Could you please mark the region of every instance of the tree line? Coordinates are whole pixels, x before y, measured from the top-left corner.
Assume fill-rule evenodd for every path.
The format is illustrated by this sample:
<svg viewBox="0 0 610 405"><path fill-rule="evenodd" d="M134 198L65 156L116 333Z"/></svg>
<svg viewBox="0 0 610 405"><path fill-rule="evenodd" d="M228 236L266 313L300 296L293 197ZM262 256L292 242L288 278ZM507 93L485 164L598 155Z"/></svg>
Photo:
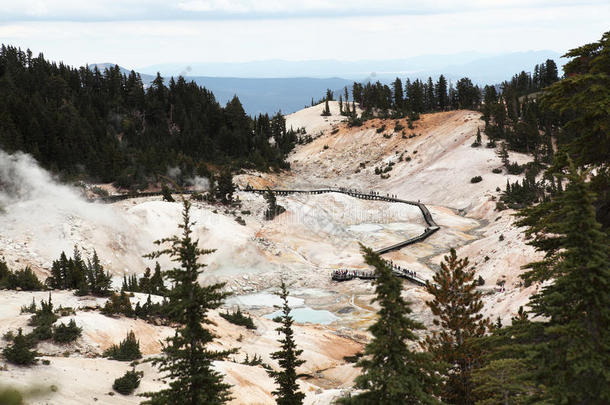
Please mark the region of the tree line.
<svg viewBox="0 0 610 405"><path fill-rule="evenodd" d="M115 182L122 187L143 187L159 175L167 174L169 168L179 168L183 178L209 175L209 164L253 168L264 171L289 167L284 159L297 140L296 132L286 129L283 115L248 117L236 95L223 107L216 100L212 92L180 77L167 80L158 75L147 88L138 73L123 74L117 65L101 71L96 67L75 68L46 60L43 54L35 56L28 50L2 45L0 55L0 147L9 152L20 150L29 153L46 168L67 178L83 178L105 182Z"/></svg>

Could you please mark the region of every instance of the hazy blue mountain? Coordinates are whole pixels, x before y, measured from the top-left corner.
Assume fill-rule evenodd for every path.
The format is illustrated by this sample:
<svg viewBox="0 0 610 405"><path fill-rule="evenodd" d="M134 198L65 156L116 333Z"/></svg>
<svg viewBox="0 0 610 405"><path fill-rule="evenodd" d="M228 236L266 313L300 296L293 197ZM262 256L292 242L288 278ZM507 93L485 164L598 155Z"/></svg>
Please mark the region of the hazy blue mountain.
<svg viewBox="0 0 610 405"><path fill-rule="evenodd" d="M280 110L285 113L291 113L311 103L311 99L319 100L328 88L338 92L345 86L351 87L353 81L380 81L388 84L397 77L426 79L430 75L435 80L441 73L454 82L466 75L477 84L496 84L508 79L522 70L531 72L536 64L552 58L561 67L565 62L556 51L530 51L493 55L487 55L475 52L466 52L453 55L426 55L397 60L371 61L357 61L351 62L327 60L299 61L272 60L241 63L211 63L186 65L180 64L164 64L138 69L145 84L150 83L159 71L168 81L171 76L183 75L188 80L192 80L212 91L220 103L224 104L235 95L239 97L247 113L251 115L262 113L272 114ZM112 65L104 63L96 65L101 70ZM121 68L124 73L128 74L130 70Z"/></svg>
<svg viewBox="0 0 610 405"><path fill-rule="evenodd" d="M367 60L353 61L319 60L297 61L271 60L236 63L221 63L163 64L139 68L138 71L150 74L160 72L165 75L202 76L254 78L274 78L305 77L320 78L337 77L360 80L369 77L385 78L390 77L427 77L428 74L441 72L447 75L467 75L476 81L501 81L517 71L532 69L534 65L548 59L558 59L560 54L553 51L529 51L493 55L475 52L466 52L450 55L425 55L393 60Z"/></svg>
<svg viewBox="0 0 610 405"><path fill-rule="evenodd" d="M318 100L324 96L327 88L339 90L346 86L350 86L354 81L338 78L321 79L317 78L240 78L218 77L187 76L187 80L193 80L198 84L205 87L213 92L219 102L224 104L237 94L248 114L268 113L272 114L280 110L284 113L291 113L311 104L311 98Z"/></svg>

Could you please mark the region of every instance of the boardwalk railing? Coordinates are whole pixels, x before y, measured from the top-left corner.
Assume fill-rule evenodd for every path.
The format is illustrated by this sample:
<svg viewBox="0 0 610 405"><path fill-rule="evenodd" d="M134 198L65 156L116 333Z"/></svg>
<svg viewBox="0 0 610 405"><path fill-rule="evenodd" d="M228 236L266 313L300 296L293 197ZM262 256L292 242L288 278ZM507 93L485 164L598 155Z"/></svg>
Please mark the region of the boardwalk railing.
<svg viewBox="0 0 610 405"><path fill-rule="evenodd" d="M374 192L366 193L359 191L341 188L331 188L307 190L297 189L256 189L247 187L239 191L263 194L269 192L282 196L294 194L310 194L341 193L360 199L381 201L406 204L418 207L427 225L423 233L417 236L395 244L381 248L375 251L378 255L401 249L409 245L423 241L431 235L440 229L433 219L428 209L423 203L395 198L388 195L384 196ZM338 281L350 280L355 278L366 279L371 279L376 277L374 271L361 270L357 269L342 269L332 271L332 279ZM163 194L160 192L142 192L101 197L95 200L99 201L112 203L131 198L158 196ZM415 272L394 265L390 262L387 263L392 266L393 273L399 277L405 278L419 285L425 285L425 280L417 277ZM199 191L187 190L179 192L182 194L192 194L197 193Z"/></svg>

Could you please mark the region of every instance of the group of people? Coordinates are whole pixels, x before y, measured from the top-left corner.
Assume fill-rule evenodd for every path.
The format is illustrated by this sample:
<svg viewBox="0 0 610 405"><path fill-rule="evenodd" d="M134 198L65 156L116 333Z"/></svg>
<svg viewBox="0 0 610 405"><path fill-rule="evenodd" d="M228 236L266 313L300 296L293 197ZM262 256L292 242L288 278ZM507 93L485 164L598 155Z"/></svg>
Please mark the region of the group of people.
<svg viewBox="0 0 610 405"><path fill-rule="evenodd" d="M391 261L387 261L386 259L386 263L393 269L408 275L412 277L417 277L417 273L414 271L409 270L401 267L401 266L395 264Z"/></svg>
<svg viewBox="0 0 610 405"><path fill-rule="evenodd" d="M344 192L362 194L366 194L365 192L359 191L355 189L350 189L342 187L339 187L339 190ZM373 196L379 196L380 194L379 192L375 191L370 191L369 190L368 195ZM392 194L386 193L386 197L389 198L397 198L397 194Z"/></svg>
<svg viewBox="0 0 610 405"><path fill-rule="evenodd" d="M354 270L344 269L333 270L333 277L342 278L352 278L356 276L356 272Z"/></svg>

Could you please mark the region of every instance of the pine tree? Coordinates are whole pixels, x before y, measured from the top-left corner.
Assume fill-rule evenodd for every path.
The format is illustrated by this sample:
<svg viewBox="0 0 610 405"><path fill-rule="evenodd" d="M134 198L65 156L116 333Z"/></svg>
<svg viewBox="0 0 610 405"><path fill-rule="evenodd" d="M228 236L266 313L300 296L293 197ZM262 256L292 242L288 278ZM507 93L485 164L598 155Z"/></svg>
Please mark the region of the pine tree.
<svg viewBox="0 0 610 405"><path fill-rule="evenodd" d="M228 169L223 169L217 179L216 198L224 204L230 204L233 200L233 194L235 191L235 185L233 184L231 171Z"/></svg>
<svg viewBox="0 0 610 405"><path fill-rule="evenodd" d="M471 380L471 373L481 359L480 349L473 343L472 339L483 336L489 326L489 320L483 318L481 312L483 305L480 292L476 290L475 274L473 270L468 270L468 258L458 259L455 249L451 249L450 253L441 264L441 270L434 275L433 282L427 281L426 290L434 297L432 301L426 302L435 317L434 323L441 330L426 338L425 346L437 361L448 364L443 390L441 397L445 401L452 404L468 405L474 403L473 390L473 384Z"/></svg>
<svg viewBox="0 0 610 405"><path fill-rule="evenodd" d="M554 279L553 283L542 288L541 292L532 296L530 304L534 313L549 319L544 325L545 341L537 346L540 373L537 379L547 387L547 399L553 403L602 404L610 402L610 378L608 374L610 354L610 292L610 267L608 263L610 252L607 235L601 231L601 225L596 221L594 205L595 197L586 181L589 173L578 173L573 164L569 162L568 184L563 192L554 197L542 212L536 207L521 212L522 219L518 224L528 226L527 233L536 235L530 243L546 253L545 259L530 266L529 279L540 280Z"/></svg>
<svg viewBox="0 0 610 405"><path fill-rule="evenodd" d="M298 375L296 371L297 368L306 362L298 357L304 352L297 348L292 327L293 323L293 319L290 315L290 308L288 304L288 298L289 292L283 279L281 282L279 295L283 302L281 321L281 325L275 330L283 334L283 338L279 340L281 347L279 351L271 353L271 357L279 362L280 371L269 370L267 372L275 381L278 387L273 393L276 398L276 403L282 405L295 405L302 404L305 395L299 391L299 387L297 381Z"/></svg>
<svg viewBox="0 0 610 405"><path fill-rule="evenodd" d="M401 79L397 77L393 83L393 99L394 97L393 107L395 111L400 112L404 109L404 93Z"/></svg>
<svg viewBox="0 0 610 405"><path fill-rule="evenodd" d="M164 295L167 293L167 289L164 284L160 264L156 261L154 273L150 279L150 289L148 292L151 294L160 295Z"/></svg>
<svg viewBox="0 0 610 405"><path fill-rule="evenodd" d="M213 405L226 403L230 398L229 385L223 382L222 375L213 369L213 362L224 359L234 351L213 351L206 347L216 338L213 334L201 324L208 325L212 322L208 317L208 312L219 307L228 294L222 291L224 284L217 283L202 287L197 280L206 264L198 263L200 257L215 251L198 248L198 240L192 238L192 223L190 217L190 201L184 200L183 220L181 225L182 235L160 240L156 244L170 244L167 248L151 253L148 257L153 259L167 254L178 266L164 273L174 287L168 294L169 300L167 312L170 319L179 325L174 336L167 338L162 350L163 355L151 361L158 367L169 387L160 391L146 394L150 399L145 403L152 404L174 404L179 397L182 404L192 405L209 404Z"/></svg>
<svg viewBox="0 0 610 405"><path fill-rule="evenodd" d="M87 276L90 293L97 296L105 296L109 294L112 282L110 273L104 271L96 251L94 250L93 257L89 260L87 260Z"/></svg>
<svg viewBox="0 0 610 405"><path fill-rule="evenodd" d="M321 116L330 116L331 114L329 107L328 99L326 99L325 102L324 108L322 112Z"/></svg>
<svg viewBox="0 0 610 405"><path fill-rule="evenodd" d="M509 167L510 163L508 150L505 142L502 142L500 147L500 151L497 152L497 154L500 158L504 166L507 168Z"/></svg>
<svg viewBox="0 0 610 405"><path fill-rule="evenodd" d="M37 361L37 352L31 349L26 338L23 334L21 328L19 328L18 333L14 338L12 344L3 349L3 354L7 361L10 363L18 365L34 365Z"/></svg>
<svg viewBox="0 0 610 405"><path fill-rule="evenodd" d="M268 204L268 208L265 212L265 220L272 220L278 215L286 211L283 206L277 204L277 201L275 195L271 190L267 190L264 196Z"/></svg>
<svg viewBox="0 0 610 405"><path fill-rule="evenodd" d="M393 275L392 271L385 261L370 249L363 247L365 262L375 268L378 277L373 281L375 287L376 301L380 307L378 320L369 329L374 338L365 348L364 356L356 365L362 368L362 375L357 377L355 387L365 391L351 398L343 398L340 402L344 404L434 404L439 402L434 396L438 382L435 376L430 357L425 353L415 352L408 346L409 342L415 343L419 340L414 331L424 329L423 325L410 318L411 309L401 296L402 284L401 280Z"/></svg>
<svg viewBox="0 0 610 405"><path fill-rule="evenodd" d="M438 106L441 111L443 111L449 107L449 104L447 92L447 81L445 77L441 74L435 86L435 95L438 102Z"/></svg>

